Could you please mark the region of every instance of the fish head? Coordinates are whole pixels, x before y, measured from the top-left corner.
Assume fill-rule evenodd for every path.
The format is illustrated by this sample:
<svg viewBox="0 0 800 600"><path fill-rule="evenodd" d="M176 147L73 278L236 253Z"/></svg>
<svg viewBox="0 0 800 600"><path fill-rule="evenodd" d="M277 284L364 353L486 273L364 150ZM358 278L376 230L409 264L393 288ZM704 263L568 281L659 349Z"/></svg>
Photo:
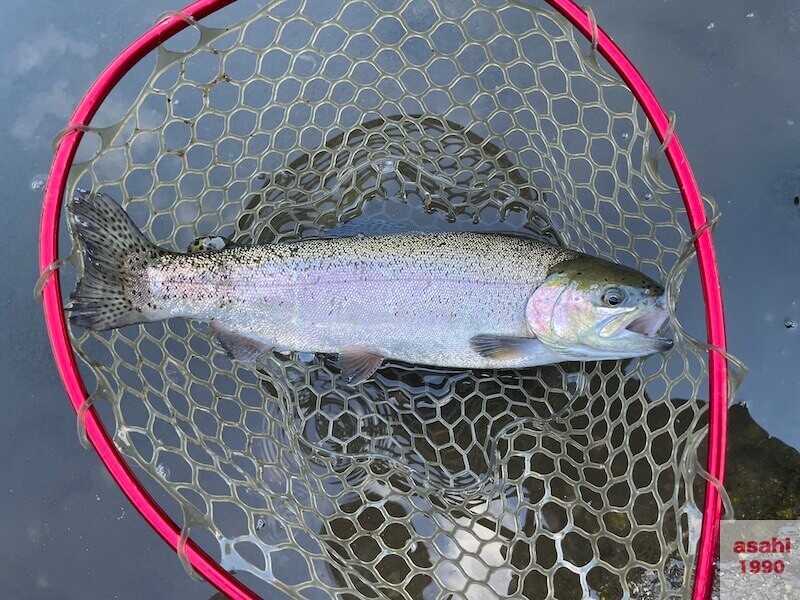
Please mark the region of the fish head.
<svg viewBox="0 0 800 600"><path fill-rule="evenodd" d="M588 256L582 256L556 264L551 270L543 283L534 291L526 306L526 322L530 333L551 349L577 360L598 360L631 358L665 351L673 346L672 340L658 335L669 318L663 287L654 280L635 270L604 260Z"/></svg>

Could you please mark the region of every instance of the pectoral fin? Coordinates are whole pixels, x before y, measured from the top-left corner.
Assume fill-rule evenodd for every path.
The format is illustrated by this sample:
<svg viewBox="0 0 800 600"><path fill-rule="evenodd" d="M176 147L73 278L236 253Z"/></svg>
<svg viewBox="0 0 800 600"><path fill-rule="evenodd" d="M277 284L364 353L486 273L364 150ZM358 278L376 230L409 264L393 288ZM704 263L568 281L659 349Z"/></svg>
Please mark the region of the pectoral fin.
<svg viewBox="0 0 800 600"><path fill-rule="evenodd" d="M351 385L356 385L370 378L380 366L384 360L383 356L370 352L360 348L350 347L343 348L339 356L339 366L343 375Z"/></svg>
<svg viewBox="0 0 800 600"><path fill-rule="evenodd" d="M243 363L250 364L254 363L258 357L270 349L268 345L239 333L228 330L215 321L211 321L210 326L221 347L225 350L229 358Z"/></svg>
<svg viewBox="0 0 800 600"><path fill-rule="evenodd" d="M532 344L541 344L535 338L529 337L521 337L486 335L476 335L470 339L470 345L474 351L484 357L499 360L509 360L521 357L530 353Z"/></svg>

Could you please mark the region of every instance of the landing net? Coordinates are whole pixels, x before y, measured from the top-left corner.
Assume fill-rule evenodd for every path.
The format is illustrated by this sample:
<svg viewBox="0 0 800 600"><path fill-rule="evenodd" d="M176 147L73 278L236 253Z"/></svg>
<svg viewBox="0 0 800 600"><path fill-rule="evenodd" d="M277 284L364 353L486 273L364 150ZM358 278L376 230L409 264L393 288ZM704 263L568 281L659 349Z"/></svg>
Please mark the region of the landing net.
<svg viewBox="0 0 800 600"><path fill-rule="evenodd" d="M516 371L456 371L389 363L373 379L353 389L325 357L272 353L253 369L230 361L201 323L179 319L99 333L64 328L62 312L76 275L61 271L63 298L56 285L45 287L46 308L60 368L92 441L113 459L111 442L127 463L113 474L186 563L234 596L334 598L669 598L690 596L702 523L704 479L698 476L697 449L706 436L709 384L709 351L675 325L676 348L665 354L623 362L574 363ZM240 2L224 28L200 19L225 2L202 1L158 23L164 40L185 27L179 37L149 51L145 43L119 60L118 72L146 53L152 65L118 121L94 128L85 101L61 144L90 150L80 163L59 150L49 189L64 185L66 200L79 188L106 193L121 203L149 238L164 248L181 252L203 243L261 244L324 235L358 235L410 230L506 231L536 236L640 269L668 284L674 302L704 207L689 215L663 152L677 152L670 130L663 146L641 105L596 50L600 33L588 20L588 42L555 10L496 0L371 0L348 2L298 0L271 3L248 17ZM711 353L717 398L724 405L727 395L724 359ZM67 231L62 229L60 255L82 268ZM46 206L43 230L56 236L59 206ZM712 252L702 272L705 284L715 275ZM697 245L709 255L710 239L704 230ZM701 307L700 297L683 301Z"/></svg>

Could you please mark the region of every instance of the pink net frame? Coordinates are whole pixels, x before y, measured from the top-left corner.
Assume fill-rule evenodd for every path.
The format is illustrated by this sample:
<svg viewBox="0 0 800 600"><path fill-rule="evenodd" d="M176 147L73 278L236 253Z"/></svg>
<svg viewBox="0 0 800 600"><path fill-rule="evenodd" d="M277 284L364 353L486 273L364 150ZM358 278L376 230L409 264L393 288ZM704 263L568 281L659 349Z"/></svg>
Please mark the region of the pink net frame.
<svg viewBox="0 0 800 600"><path fill-rule="evenodd" d="M663 148L679 187L693 234L699 231L695 245L705 305L707 341L714 349L709 354L709 420L707 472L720 482L724 480L728 397L728 364L724 354L726 343L724 313L715 253L710 230L706 228L707 216L699 189L678 136L671 133L670 120L646 82L623 52L587 13L570 0L546 0L550 5L565 17L586 37L626 83L645 112ZM68 175L83 133L104 100L126 73L160 44L191 25L189 20L179 16L170 16L163 19L124 50L100 75L79 103L57 148L44 195L40 233L40 270L45 272L58 258L58 240L62 202ZM107 469L131 502L158 534L175 550L181 543L181 528L157 505L117 450L96 412L90 407L86 412L86 434ZM75 411L80 411L89 395L80 374L67 331L57 269L48 279L43 289L44 315L57 367ZM709 597L712 589L722 506L722 500L716 487L709 482L706 486L701 536L698 547L692 598L697 600ZM222 592L234 599L257 598L255 594L189 539L185 546L185 553L192 567ZM180 10L185 15L198 21L230 4L236 0L199 0Z"/></svg>

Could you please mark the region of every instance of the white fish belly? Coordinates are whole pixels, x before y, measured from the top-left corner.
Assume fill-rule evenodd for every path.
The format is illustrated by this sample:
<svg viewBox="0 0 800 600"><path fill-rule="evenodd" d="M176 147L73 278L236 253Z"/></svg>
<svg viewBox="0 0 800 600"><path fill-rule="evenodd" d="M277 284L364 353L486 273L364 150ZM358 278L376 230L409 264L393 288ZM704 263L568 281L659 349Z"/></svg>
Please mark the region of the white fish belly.
<svg viewBox="0 0 800 600"><path fill-rule="evenodd" d="M218 319L235 330L252 332L262 341L272 346L310 352L337 352L346 347L361 348L390 358L433 365L475 367L488 366L487 361L471 349L469 339L478 334L525 336L524 308L531 291L530 286L497 284L483 285L465 282L410 280L390 281L319 282L313 285L287 287L277 293L266 293L261 307Z"/></svg>

